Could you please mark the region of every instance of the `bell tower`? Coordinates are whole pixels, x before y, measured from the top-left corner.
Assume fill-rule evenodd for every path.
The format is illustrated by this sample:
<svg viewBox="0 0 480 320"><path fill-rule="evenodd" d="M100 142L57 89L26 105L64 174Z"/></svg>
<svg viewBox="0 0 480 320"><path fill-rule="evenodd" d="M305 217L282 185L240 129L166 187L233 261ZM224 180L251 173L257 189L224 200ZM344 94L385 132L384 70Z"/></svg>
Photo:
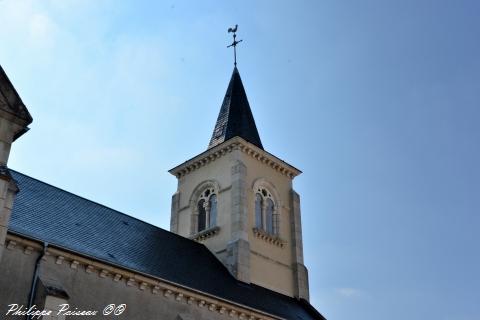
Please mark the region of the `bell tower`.
<svg viewBox="0 0 480 320"><path fill-rule="evenodd" d="M239 72L235 65L210 142L206 151L168 171L178 178L178 188L172 199L170 231L199 242L208 247L238 280L248 283L253 283L289 296L308 300L309 296L307 269L304 265L300 205L300 198L293 188L293 180L301 171L264 150L249 104Z"/></svg>

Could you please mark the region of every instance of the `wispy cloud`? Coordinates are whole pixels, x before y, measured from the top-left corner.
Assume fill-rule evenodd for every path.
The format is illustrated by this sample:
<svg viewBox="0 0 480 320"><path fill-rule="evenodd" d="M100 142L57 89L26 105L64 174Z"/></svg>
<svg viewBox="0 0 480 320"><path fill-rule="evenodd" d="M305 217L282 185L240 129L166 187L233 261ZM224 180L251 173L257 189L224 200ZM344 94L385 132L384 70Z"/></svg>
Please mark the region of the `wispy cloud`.
<svg viewBox="0 0 480 320"><path fill-rule="evenodd" d="M369 295L364 291L359 289L348 287L344 287L340 288L336 288L335 291L337 294L343 297L348 298L360 298L369 297Z"/></svg>
<svg viewBox="0 0 480 320"><path fill-rule="evenodd" d="M109 170L116 169L127 168L130 166L137 166L140 159L139 153L134 150L128 148L122 147L94 146L88 146L73 153L70 163L73 163L86 169L91 168L96 168L99 172L108 168Z"/></svg>

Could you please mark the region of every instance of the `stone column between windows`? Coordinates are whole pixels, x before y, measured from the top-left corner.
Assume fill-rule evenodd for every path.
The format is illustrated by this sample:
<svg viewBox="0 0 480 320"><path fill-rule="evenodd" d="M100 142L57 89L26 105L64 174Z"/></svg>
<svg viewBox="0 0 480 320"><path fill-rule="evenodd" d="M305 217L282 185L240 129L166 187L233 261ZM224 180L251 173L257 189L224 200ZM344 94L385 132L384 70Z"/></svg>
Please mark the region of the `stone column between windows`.
<svg viewBox="0 0 480 320"><path fill-rule="evenodd" d="M209 229L210 227L210 199L208 198L204 203L203 205L205 210L205 229Z"/></svg>
<svg viewBox="0 0 480 320"><path fill-rule="evenodd" d="M247 169L244 163L235 158L231 170L232 183L231 192L231 238L227 245L226 265L229 270L238 280L245 282L250 283L250 247L248 239L248 218L247 211L246 188L246 179ZM241 152L237 150L236 152Z"/></svg>
<svg viewBox="0 0 480 320"><path fill-rule="evenodd" d="M262 206L261 210L262 220L262 228L266 233L267 231L267 202L265 198L263 196L262 198Z"/></svg>

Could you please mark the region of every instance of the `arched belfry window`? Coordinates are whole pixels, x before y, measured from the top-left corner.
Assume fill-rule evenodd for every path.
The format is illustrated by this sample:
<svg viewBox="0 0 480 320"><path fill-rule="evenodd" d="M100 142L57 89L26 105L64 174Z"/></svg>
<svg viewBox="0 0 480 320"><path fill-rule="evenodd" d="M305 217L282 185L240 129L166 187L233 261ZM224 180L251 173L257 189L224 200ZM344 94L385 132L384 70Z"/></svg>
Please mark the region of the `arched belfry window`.
<svg viewBox="0 0 480 320"><path fill-rule="evenodd" d="M279 231L279 215L278 211L275 206L275 202L273 197L270 191L264 187L259 187L255 189L255 227L264 231L269 234L274 235L278 235Z"/></svg>
<svg viewBox="0 0 480 320"><path fill-rule="evenodd" d="M198 200L197 205L198 214L197 229L196 231L199 232L216 226L217 214L217 196L214 188L206 188L201 194Z"/></svg>

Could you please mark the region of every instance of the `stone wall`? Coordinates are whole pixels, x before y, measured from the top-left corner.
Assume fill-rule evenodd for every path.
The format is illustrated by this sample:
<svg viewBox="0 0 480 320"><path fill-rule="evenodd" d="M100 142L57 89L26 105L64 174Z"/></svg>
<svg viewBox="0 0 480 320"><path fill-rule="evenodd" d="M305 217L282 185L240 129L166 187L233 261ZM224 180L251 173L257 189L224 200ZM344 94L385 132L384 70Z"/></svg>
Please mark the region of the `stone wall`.
<svg viewBox="0 0 480 320"><path fill-rule="evenodd" d="M134 320L157 319L207 319L211 320L230 319L276 319L274 317L210 296L157 279L150 278L79 256L50 247L42 260L39 274L40 280L37 289L38 295L68 295L67 299L71 309L99 311L97 315L87 319L107 319L102 314L103 309L110 304L120 305L125 304L127 309L119 316L114 318ZM41 245L32 241L9 235L3 261L0 265L0 313L2 320L11 303L27 306L31 282L33 276L35 263L41 252ZM35 301L41 304L45 301L45 296L41 297L37 296ZM23 319L25 318L12 316L4 319ZM49 283L49 288L41 288L45 283ZM38 306L43 310L43 305Z"/></svg>

